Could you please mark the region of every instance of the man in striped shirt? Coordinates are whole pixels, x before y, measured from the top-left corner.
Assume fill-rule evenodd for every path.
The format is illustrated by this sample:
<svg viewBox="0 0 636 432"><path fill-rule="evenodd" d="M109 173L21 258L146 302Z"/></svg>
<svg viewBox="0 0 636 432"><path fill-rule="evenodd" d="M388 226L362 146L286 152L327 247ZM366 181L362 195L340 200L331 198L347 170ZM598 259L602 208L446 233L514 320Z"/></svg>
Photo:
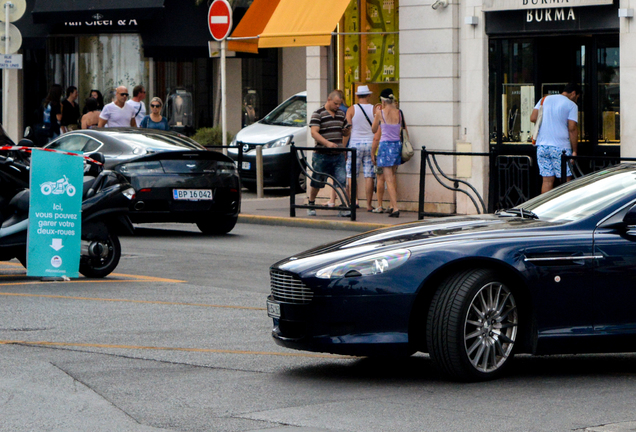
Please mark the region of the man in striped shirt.
<svg viewBox="0 0 636 432"><path fill-rule="evenodd" d="M319 173L329 174L338 180L343 186L346 184L345 153L325 150L329 148L343 148L343 137L348 135L349 131L345 113L338 108L342 102L342 98L339 92L334 90L329 95L326 103L312 114L309 125L312 137L316 142L316 148L324 150L314 152L312 159L313 172L309 188L309 195L308 200L310 205L314 205L319 189L324 187L327 176ZM308 215L316 216L315 210L309 208ZM336 203L333 196L330 200L331 207ZM340 212L339 215L346 216L346 212Z"/></svg>

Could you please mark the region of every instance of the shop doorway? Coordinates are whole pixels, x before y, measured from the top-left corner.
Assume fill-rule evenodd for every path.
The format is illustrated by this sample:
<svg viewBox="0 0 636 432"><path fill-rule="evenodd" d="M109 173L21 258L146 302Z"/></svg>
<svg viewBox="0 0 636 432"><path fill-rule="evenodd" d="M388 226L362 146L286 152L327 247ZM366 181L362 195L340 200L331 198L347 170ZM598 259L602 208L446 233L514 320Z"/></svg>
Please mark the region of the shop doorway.
<svg viewBox="0 0 636 432"><path fill-rule="evenodd" d="M542 96L561 93L565 84L575 82L581 85L584 94L579 98L579 155L594 156L620 156L620 74L619 39L617 34L597 35L569 35L514 38L491 38L489 47L490 93L490 142L493 152L499 155L516 155L529 161L524 168L528 177L524 192L519 192L518 185L496 184L498 201L511 186L521 196L512 198L512 202L525 200L539 193L541 181L536 164L536 150L531 143L532 124L529 119L534 106ZM497 171L501 168L495 161L495 166L491 167L491 181L501 184L501 178L514 179L519 176L512 174L502 175ZM581 170L586 173L598 168L598 163L579 163ZM519 168L513 163L512 170Z"/></svg>

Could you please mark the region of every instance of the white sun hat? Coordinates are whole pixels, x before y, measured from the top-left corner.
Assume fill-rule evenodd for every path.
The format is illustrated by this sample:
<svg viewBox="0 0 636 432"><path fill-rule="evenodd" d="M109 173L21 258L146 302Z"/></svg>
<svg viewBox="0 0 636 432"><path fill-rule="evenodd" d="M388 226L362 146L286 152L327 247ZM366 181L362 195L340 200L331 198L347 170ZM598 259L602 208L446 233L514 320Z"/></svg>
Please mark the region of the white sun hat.
<svg viewBox="0 0 636 432"><path fill-rule="evenodd" d="M358 87L356 92L356 96L366 96L372 94L372 91L370 91L368 86L366 85L362 85Z"/></svg>

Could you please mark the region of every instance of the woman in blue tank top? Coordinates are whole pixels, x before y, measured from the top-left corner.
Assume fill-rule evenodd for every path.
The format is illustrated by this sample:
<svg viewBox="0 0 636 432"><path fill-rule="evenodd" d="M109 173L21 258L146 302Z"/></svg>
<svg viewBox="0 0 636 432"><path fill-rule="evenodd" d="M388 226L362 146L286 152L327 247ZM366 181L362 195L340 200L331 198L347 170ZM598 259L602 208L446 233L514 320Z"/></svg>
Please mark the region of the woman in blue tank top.
<svg viewBox="0 0 636 432"><path fill-rule="evenodd" d="M396 100L391 89L385 89L381 92L380 97L382 104L382 109L377 111L375 115L372 130L380 140L377 149L377 156L375 145L372 151L372 157L376 166L385 168L383 169L390 199L389 217L399 217L399 210L397 206L397 189L396 172L397 168L401 163L401 140L400 136L402 124L402 119L400 111L396 106L395 102Z"/></svg>

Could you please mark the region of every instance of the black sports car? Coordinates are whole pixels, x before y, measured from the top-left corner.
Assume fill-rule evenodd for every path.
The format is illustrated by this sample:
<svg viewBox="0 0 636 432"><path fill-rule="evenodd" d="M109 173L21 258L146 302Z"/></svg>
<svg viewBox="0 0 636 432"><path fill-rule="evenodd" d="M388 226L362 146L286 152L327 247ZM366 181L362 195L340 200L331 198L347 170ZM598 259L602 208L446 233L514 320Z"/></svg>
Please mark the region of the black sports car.
<svg viewBox="0 0 636 432"><path fill-rule="evenodd" d="M621 165L577 179L514 208L488 215L451 217L406 224L370 232L307 251L281 261L271 267L271 293L267 301L268 315L273 318L273 337L279 345L296 349L355 355L409 355L417 351L428 352L442 373L453 379L472 381L491 379L503 372L515 353L548 354L636 351L636 165Z"/></svg>
<svg viewBox="0 0 636 432"><path fill-rule="evenodd" d="M105 166L124 175L137 191L136 197L131 205L130 219L136 223L163 222L178 222L195 223L204 234L223 234L231 231L237 222L241 199L241 187L239 175L232 159L219 152L208 150L189 138L180 134L149 129L123 128L105 128L89 130L78 130L64 134L45 147L69 151L81 151L89 155L94 152L101 152L105 157Z"/></svg>

